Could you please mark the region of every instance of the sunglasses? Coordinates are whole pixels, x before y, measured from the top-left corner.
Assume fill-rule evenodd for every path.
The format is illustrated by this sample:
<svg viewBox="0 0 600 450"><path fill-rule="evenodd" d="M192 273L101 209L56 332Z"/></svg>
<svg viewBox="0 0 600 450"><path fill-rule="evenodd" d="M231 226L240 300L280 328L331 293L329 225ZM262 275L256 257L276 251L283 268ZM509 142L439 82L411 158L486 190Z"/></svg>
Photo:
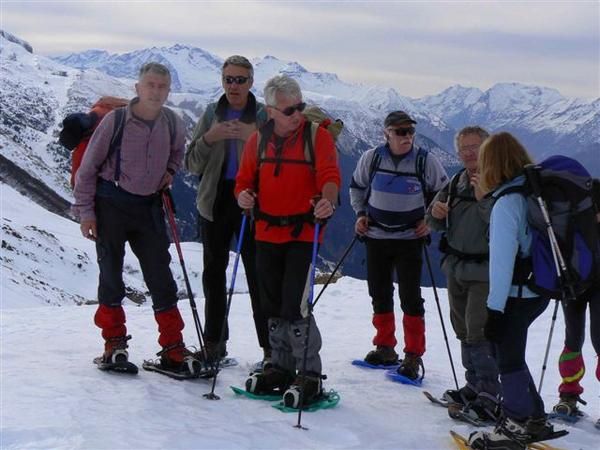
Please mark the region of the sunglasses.
<svg viewBox="0 0 600 450"><path fill-rule="evenodd" d="M277 109L280 112L286 116L291 116L297 111L301 112L305 109L306 105L306 102L302 102L295 105L290 106L282 110L275 108L273 109Z"/></svg>
<svg viewBox="0 0 600 450"><path fill-rule="evenodd" d="M226 84L235 84L233 83L240 85L245 84L250 78L251 77L239 76L225 76L224 75L223 80Z"/></svg>
<svg viewBox="0 0 600 450"><path fill-rule="evenodd" d="M387 130L391 133L395 133L397 135L395 136L400 136L404 137L408 135L413 136L416 132L416 131L415 127L409 127L407 128L399 128L391 129Z"/></svg>

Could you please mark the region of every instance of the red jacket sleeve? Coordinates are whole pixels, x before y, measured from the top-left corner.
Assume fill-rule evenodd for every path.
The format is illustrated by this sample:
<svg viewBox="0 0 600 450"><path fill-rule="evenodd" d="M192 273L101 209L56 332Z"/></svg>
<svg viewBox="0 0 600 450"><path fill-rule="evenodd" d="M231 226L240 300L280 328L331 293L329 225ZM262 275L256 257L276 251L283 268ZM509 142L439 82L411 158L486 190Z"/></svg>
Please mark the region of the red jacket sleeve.
<svg viewBox="0 0 600 450"><path fill-rule="evenodd" d="M245 143L241 158L240 165L236 178L236 182L234 194L237 197L240 192L246 189L251 189L256 191L257 175L257 159L258 155L257 146L257 142L258 132L254 132Z"/></svg>
<svg viewBox="0 0 600 450"><path fill-rule="evenodd" d="M341 183L341 177L338 162L337 152L335 146L332 136L326 129L319 127L317 131L315 142L315 164L317 189L321 192L325 184L332 182L336 184L339 190Z"/></svg>

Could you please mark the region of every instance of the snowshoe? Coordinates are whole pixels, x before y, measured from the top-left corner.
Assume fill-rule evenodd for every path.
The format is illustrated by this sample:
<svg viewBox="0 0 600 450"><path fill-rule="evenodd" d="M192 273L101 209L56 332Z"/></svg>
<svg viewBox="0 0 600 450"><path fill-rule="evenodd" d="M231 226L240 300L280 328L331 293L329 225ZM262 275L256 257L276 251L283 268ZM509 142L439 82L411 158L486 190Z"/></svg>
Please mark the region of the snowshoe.
<svg viewBox="0 0 600 450"><path fill-rule="evenodd" d="M283 402L286 407L296 409L300 408L300 405L309 405L322 395L322 385L323 375L309 372L306 375L298 374L296 378L289 388L284 393L283 398Z"/></svg>
<svg viewBox="0 0 600 450"><path fill-rule="evenodd" d="M427 391L423 391L423 393L428 400L434 404L445 408L448 408L451 403L442 396L442 398L440 398L436 397L429 392Z"/></svg>
<svg viewBox="0 0 600 450"><path fill-rule="evenodd" d="M304 404L301 411L308 412L313 412L322 409L329 409L335 407L340 401L340 394L334 390L330 390L326 392L324 391L309 404ZM283 412L292 413L297 413L299 409L286 406L282 400L276 404L272 405L275 408Z"/></svg>
<svg viewBox="0 0 600 450"><path fill-rule="evenodd" d="M461 404L451 404L448 408L448 413L451 418L469 423L475 426L485 426L495 424L500 416L500 403L498 398L488 393L482 392L472 401L461 407Z"/></svg>
<svg viewBox="0 0 600 450"><path fill-rule="evenodd" d="M396 370L399 366L399 364L397 363L393 365L374 365L367 362L363 359L354 359L356 360L352 360L351 364L355 366L371 369L379 369L388 370L392 369Z"/></svg>
<svg viewBox="0 0 600 450"><path fill-rule="evenodd" d="M98 369L105 371L112 371L120 373L137 374L138 372L138 367L134 364L128 361L128 354L127 350L128 346L127 341L131 339L130 335L125 336L119 336L106 339L105 344L105 350L102 356L94 358L93 362L97 365Z"/></svg>
<svg viewBox="0 0 600 450"><path fill-rule="evenodd" d="M265 393L266 394L253 393L241 388L234 386L229 386L236 395L245 397L256 400L273 401L279 401L282 397L282 393L273 393L269 394Z"/></svg>
<svg viewBox="0 0 600 450"><path fill-rule="evenodd" d="M145 360L142 366L145 370L157 372L179 380L198 378L210 378L215 375L215 371L213 367L202 362L195 358L195 353L185 348L183 342L164 348L156 354L161 358L157 360Z"/></svg>
<svg viewBox="0 0 600 450"><path fill-rule="evenodd" d="M463 405L464 406L471 402L477 398L477 393L467 386L465 386L459 389L450 389L445 391L442 396L442 399L450 403Z"/></svg>
<svg viewBox="0 0 600 450"><path fill-rule="evenodd" d="M111 371L119 373L132 374L138 374L138 369L137 365L126 360L122 361L112 362L105 362L102 356L93 359L94 364L96 364L98 369L105 371Z"/></svg>

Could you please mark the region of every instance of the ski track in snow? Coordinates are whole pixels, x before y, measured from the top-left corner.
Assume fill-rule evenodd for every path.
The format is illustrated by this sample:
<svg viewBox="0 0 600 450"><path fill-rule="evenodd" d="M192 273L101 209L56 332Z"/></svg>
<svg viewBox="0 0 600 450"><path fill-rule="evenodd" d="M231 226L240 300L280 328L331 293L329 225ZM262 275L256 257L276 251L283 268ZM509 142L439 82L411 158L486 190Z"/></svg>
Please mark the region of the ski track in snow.
<svg viewBox="0 0 600 450"><path fill-rule="evenodd" d="M53 286L66 286L65 290L89 300L95 297L97 274L92 243L80 237L77 225L45 211L2 184L3 223L25 236L32 225L55 235L65 249L65 260L33 261L28 258L37 244L22 241L19 255L3 251L2 276L0 312L0 372L1 380L0 449L311 449L454 449L448 430L468 435L474 428L452 421L443 409L429 403L422 394L422 389L387 381L384 371L363 369L350 365L352 359L363 357L372 347L371 305L365 281L344 277L328 287L314 310L323 338L322 356L327 389L334 388L342 395L338 408L302 414L302 425L310 429L305 431L294 428L298 414L285 414L270 407L269 403L236 397L228 386L243 386L248 366L262 357L255 334L242 264L239 269L231 308L229 354L239 360L239 366L224 369L219 375L216 388L220 401L205 400L202 395L210 391L212 380L179 381L141 370L137 377L98 371L91 360L103 350L100 332L92 323L96 305L75 305L66 297L60 302L50 302L51 293L24 283L23 273L36 270ZM432 289L422 289L426 300L427 352L424 357L426 375L423 388L438 396L454 384ZM587 418L575 426L559 424L555 427L571 429L571 434L551 444L569 450L598 448L600 433L592 427L599 414L598 382L594 378L595 360L588 337L584 349L588 370L584 380ZM128 331L133 336L129 349L131 361L141 365L143 359L153 358L158 349L157 330L151 307L125 301ZM539 380L554 303L533 325L528 342L528 362L535 381ZM563 340L563 315L559 312L542 392L548 412L557 399L558 374L557 363ZM204 303L200 281L202 253L200 244L184 243L183 250L202 321ZM459 382L463 381L458 342L450 329L446 290L438 291ZM187 326L184 332L187 345L198 345L189 303L186 298L179 303ZM126 281L144 291L138 264L128 251L125 263L131 267ZM184 287L177 255L172 245L172 268L181 291ZM92 260L79 271L73 269L71 259L86 252ZM402 343L400 308L396 300L397 338ZM2 239L16 245L14 236L3 233ZM234 255L227 273L230 281Z"/></svg>

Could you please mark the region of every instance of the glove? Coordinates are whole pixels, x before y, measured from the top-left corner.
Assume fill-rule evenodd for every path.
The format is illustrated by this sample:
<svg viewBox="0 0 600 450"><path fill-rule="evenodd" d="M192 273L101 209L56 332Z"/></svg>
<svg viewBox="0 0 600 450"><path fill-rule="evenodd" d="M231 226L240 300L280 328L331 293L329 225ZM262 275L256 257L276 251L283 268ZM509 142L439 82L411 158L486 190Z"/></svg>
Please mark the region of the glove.
<svg viewBox="0 0 600 450"><path fill-rule="evenodd" d="M495 343L499 343L502 339L506 330L505 317L503 313L499 311L487 308L487 312L488 316L484 329L484 337L491 342Z"/></svg>

